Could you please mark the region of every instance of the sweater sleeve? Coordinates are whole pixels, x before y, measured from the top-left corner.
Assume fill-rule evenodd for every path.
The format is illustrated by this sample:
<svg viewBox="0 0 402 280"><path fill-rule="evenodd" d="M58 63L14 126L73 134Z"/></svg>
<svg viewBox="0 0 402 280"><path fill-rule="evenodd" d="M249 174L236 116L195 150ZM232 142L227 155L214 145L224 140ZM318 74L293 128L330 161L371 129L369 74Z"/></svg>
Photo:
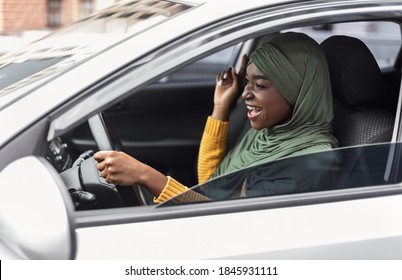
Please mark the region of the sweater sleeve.
<svg viewBox="0 0 402 280"><path fill-rule="evenodd" d="M214 119L212 117L208 117L207 121L201 141L198 159L198 176L199 184L206 182L211 176L219 164L222 160L226 153L229 122L225 122Z"/></svg>
<svg viewBox="0 0 402 280"><path fill-rule="evenodd" d="M173 177L167 176L168 180L164 188L160 194L158 198L154 198L154 202L157 203L161 203L184 192L188 190L188 188L174 179Z"/></svg>
<svg viewBox="0 0 402 280"><path fill-rule="evenodd" d="M173 198L176 203L199 202L204 201L209 201L209 198L189 189L185 186L180 183L173 178L167 175L168 180L167 184L158 198L154 198L154 202L158 204L164 202L169 199Z"/></svg>

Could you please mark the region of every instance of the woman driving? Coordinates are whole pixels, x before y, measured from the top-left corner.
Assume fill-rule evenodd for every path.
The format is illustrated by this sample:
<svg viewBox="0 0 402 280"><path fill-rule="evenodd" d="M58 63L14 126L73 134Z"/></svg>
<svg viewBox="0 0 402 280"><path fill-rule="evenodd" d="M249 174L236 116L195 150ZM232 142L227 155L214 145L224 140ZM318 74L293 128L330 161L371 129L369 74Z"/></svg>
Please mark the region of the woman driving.
<svg viewBox="0 0 402 280"><path fill-rule="evenodd" d="M317 43L305 34L289 32L277 36L259 46L251 56L247 65L247 58L243 57L241 68L237 74L232 67L218 75L214 96L214 105L212 114L208 117L200 145L198 164L198 175L200 184L218 176L263 163L287 157L328 150L337 146L337 141L332 132L332 121L333 117L331 88L328 68L324 54ZM94 154L98 169L107 182L127 186L138 184L145 186L155 197L154 202L161 203L184 192L189 188L172 178L122 152L114 151L101 151ZM245 74L247 82L242 94L251 128L236 147L228 152L226 146L228 135L230 106L235 101L243 75ZM195 201L209 199L195 192L186 196L186 201Z"/></svg>

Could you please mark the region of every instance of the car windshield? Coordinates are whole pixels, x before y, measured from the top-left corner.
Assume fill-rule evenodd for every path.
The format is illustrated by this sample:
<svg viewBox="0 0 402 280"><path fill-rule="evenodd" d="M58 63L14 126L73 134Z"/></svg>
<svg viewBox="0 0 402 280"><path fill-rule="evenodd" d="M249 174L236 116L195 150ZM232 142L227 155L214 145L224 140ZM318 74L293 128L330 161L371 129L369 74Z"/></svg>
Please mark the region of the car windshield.
<svg viewBox="0 0 402 280"><path fill-rule="evenodd" d="M17 89L54 75L69 67L78 63L98 52L105 49L130 36L162 22L173 16L190 8L191 6L169 1L156 1L138 0L136 1L123 1L109 8L63 28L42 39L27 46L20 50L4 55L0 60L0 99Z"/></svg>
<svg viewBox="0 0 402 280"><path fill-rule="evenodd" d="M204 184L198 185L179 195L159 205L159 207L188 203L193 203L247 198L323 191L390 184L400 182L401 178L395 170L391 170L390 166L394 163L389 159L401 157L394 154L401 152L401 143L397 144L378 144L374 145L350 147L305 155L286 158L270 162L235 172L210 180Z"/></svg>

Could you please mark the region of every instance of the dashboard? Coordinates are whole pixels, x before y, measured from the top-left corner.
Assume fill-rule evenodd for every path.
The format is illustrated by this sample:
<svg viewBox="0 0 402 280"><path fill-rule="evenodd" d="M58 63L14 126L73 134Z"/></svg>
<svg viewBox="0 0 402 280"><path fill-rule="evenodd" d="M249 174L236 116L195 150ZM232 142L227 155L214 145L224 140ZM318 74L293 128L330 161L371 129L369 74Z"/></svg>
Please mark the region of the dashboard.
<svg viewBox="0 0 402 280"><path fill-rule="evenodd" d="M60 137L57 137L50 142L47 153L46 158L49 160L59 173L64 171L72 167L73 165L73 161L71 156L68 151L67 146L68 145L64 143Z"/></svg>

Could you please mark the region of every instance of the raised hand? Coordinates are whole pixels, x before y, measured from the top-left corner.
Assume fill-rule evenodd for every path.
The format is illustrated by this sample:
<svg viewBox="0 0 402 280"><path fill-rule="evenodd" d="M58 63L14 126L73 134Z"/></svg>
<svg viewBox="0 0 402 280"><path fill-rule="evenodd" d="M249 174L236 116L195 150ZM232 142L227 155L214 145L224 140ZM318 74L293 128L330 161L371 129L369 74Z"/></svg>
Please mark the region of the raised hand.
<svg viewBox="0 0 402 280"><path fill-rule="evenodd" d="M242 61L240 69L238 73L236 73L235 69L232 67L218 74L216 80L216 84L214 96L214 109L212 115L213 118L223 121L227 121L229 116L230 105L234 102L237 96L241 82L244 77L245 72L247 65L247 56L243 55Z"/></svg>

